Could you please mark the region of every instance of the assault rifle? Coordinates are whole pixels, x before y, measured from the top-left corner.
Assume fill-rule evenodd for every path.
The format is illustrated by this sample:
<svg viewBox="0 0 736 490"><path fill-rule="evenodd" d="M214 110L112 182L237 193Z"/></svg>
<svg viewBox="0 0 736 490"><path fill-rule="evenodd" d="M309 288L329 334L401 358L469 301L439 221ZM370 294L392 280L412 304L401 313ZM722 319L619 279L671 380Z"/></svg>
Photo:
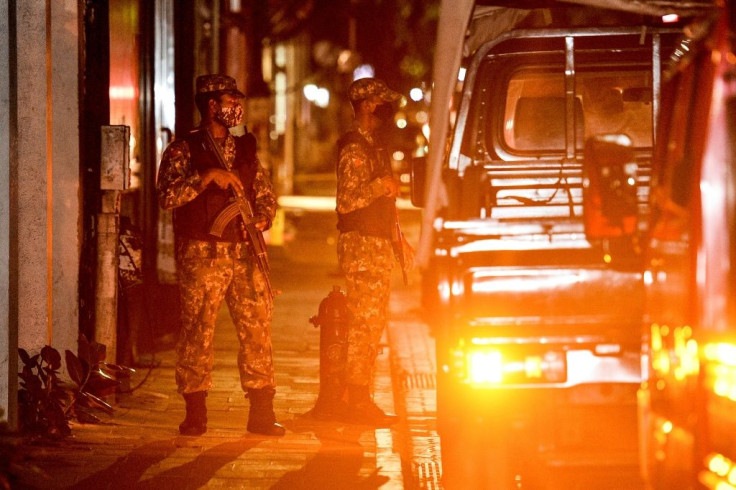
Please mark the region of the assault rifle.
<svg viewBox="0 0 736 490"><path fill-rule="evenodd" d="M408 280L406 268L406 259L404 254L403 235L400 227L398 211L395 198L393 201L393 218L391 242L394 254L401 268L404 285L408 285ZM376 148L376 153L386 175L393 178L393 174L388 153L385 148Z"/></svg>
<svg viewBox="0 0 736 490"><path fill-rule="evenodd" d="M250 201L244 196L240 195L232 188L232 202L220 212L213 223L209 232L216 237L221 237L226 226L239 215L242 220L245 236L252 246L257 266L264 278L269 296L273 300L275 295L270 280L270 268L265 240L262 231L255 226L256 222ZM209 130L204 130L206 134L205 142L209 149L216 157L223 169L230 171L231 167L227 164L221 149L214 139Z"/></svg>
<svg viewBox="0 0 736 490"><path fill-rule="evenodd" d="M406 258L404 252L403 235L400 226L398 215L398 210L396 206L394 206L394 223L392 233L392 248L401 268L404 285L408 285L408 280L406 268Z"/></svg>

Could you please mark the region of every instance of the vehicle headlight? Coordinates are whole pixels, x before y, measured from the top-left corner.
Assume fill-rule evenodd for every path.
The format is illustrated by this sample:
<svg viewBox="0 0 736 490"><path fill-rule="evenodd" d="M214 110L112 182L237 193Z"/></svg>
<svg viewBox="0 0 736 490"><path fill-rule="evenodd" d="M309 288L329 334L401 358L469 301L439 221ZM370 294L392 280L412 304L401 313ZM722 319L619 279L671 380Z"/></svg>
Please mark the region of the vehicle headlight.
<svg viewBox="0 0 736 490"><path fill-rule="evenodd" d="M503 346L473 345L467 346L462 343L454 352L453 372L466 383L482 386L525 383L558 383L565 382L567 378L567 370L566 357L564 351L549 350L542 352L532 352L519 346Z"/></svg>
<svg viewBox="0 0 736 490"><path fill-rule="evenodd" d="M467 372L470 381L474 383L500 383L503 379L503 359L500 351L491 350L485 352L481 351L477 352L470 352L467 356Z"/></svg>

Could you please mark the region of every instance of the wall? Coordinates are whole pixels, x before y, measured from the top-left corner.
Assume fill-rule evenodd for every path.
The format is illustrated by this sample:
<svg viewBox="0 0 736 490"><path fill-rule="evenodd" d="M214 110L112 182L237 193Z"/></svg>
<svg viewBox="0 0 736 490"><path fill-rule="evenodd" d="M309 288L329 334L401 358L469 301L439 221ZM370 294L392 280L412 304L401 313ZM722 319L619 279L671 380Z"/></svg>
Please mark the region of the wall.
<svg viewBox="0 0 736 490"><path fill-rule="evenodd" d="M0 51L0 59L9 61L0 74L0 140L10 142L0 149L0 157L4 158L0 180L0 221L6 229L0 242L0 306L6 305L0 325L0 407L11 408L17 376L15 337L18 346L35 355L47 343L62 351L69 349L75 352L78 327L78 287L80 219L79 174L78 54L79 32L78 4L76 0L61 0L50 2L3 2L0 13ZM13 425L13 409L9 415Z"/></svg>
<svg viewBox="0 0 736 490"><path fill-rule="evenodd" d="M11 149L11 114L9 94L10 90L10 73L9 66L14 63L10 56L11 21L10 23L8 2L1 2L0 7L0 60L9 60L0 66L0 309L3 313L0 317L0 408L3 413L0 420L7 420L9 415L14 419L14 411L9 414L8 400L14 398L15 392L10 390L9 383L11 376L16 370L16 362L9 356L9 352L15 351L16 345L15 334L11 335L10 325L11 321L10 297L10 268L9 259L10 235L9 231L10 227L10 167L8 163L10 159Z"/></svg>

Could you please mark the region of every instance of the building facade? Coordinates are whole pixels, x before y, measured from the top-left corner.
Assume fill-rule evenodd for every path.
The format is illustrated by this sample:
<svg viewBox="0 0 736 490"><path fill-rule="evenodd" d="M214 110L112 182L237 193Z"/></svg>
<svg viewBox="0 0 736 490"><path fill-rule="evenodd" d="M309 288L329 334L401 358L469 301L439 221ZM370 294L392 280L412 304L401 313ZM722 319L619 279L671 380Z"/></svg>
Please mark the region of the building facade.
<svg viewBox="0 0 736 490"><path fill-rule="evenodd" d="M159 210L155 196L155 181L161 152L177 134L184 134L199 122L193 98L196 76L217 71L234 76L246 94L246 125L259 139L259 157L269 170L279 196L305 190L294 174L320 172L334 178L330 164L342 119L346 109L344 91L352 78L346 66L355 61L355 24L353 2L305 1L294 11L290 3L232 0L10 0L0 3L0 401L1 419L17 426L18 347L34 355L46 345L76 353L79 335L106 344L108 362L131 360L131 329L146 328L138 337L152 338L178 328L178 291L173 263L173 235L169 216ZM130 295L118 288L118 234L122 229L139 233L142 245L139 264L143 294ZM131 139L125 141L130 177L120 189L105 185L111 155L105 153L102 132L106 126L126 127ZM305 85L332 93L326 100L309 100ZM329 46L327 60L320 61L318 45ZM372 18L371 2L365 1L365 18ZM330 44L319 40L323 34L331 38Z"/></svg>
<svg viewBox="0 0 736 490"><path fill-rule="evenodd" d="M247 22L232 22L240 15L240 3L217 0L63 0L49 2L12 0L0 3L0 155L0 399L1 417L17 425L18 347L36 355L46 345L76 353L79 334L108 344L108 361L115 361L125 345L117 345L117 325L121 310L136 308L117 289L117 248L104 245L101 236L119 232L121 221L132 226L143 235L142 274L152 295L172 302L176 296L171 263L171 250L166 250L166 218L160 217L154 195L156 170L161 152L178 131L186 131L195 125L194 82L199 74L234 69L236 78L247 71L250 40ZM102 127L128 126L130 179L122 189L104 189ZM265 101L264 120L269 121L268 92L256 94ZM100 292L109 296L107 309L100 309ZM173 302L166 318L179 317Z"/></svg>

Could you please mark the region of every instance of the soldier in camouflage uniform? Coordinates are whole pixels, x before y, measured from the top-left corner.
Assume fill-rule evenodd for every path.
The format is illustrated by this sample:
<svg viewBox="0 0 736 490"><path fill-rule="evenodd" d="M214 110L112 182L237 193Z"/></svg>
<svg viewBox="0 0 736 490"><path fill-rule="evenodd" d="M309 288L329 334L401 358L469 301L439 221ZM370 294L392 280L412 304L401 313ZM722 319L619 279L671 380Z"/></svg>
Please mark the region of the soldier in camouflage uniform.
<svg viewBox="0 0 736 490"><path fill-rule="evenodd" d="M176 348L176 383L186 402L186 417L179 428L183 435L200 435L206 431L206 395L212 384L211 374L214 357L213 338L216 318L223 298L227 303L240 343L238 358L241 385L250 401L247 431L269 435L284 435L285 429L276 422L273 407L275 390L271 337L272 300L239 216L231 220L218 236L211 234L213 222L220 212L230 204L233 191L250 201L258 230L268 230L275 214L276 200L267 171L262 168L257 157L255 137L250 133L240 136L231 135L229 129L240 124L243 114L240 100L245 96L238 90L234 78L222 75L205 75L197 78L195 100L202 117L201 125L186 136L171 143L163 154L157 181L159 204L165 209L173 209L177 267L182 303L182 328ZM220 149L229 170L223 168L208 142L207 130Z"/></svg>
<svg viewBox="0 0 736 490"><path fill-rule="evenodd" d="M393 177L388 159L382 157L374 139L374 133L381 121L374 113L380 105L398 100L399 94L389 89L383 81L371 78L354 81L349 88L348 95L355 113L353 128L340 138L338 146L337 187L336 200L339 234L337 250L340 267L346 278L346 291L348 307L351 317L347 335L346 379L348 395L347 417L349 421L379 426L389 425L395 421L395 415L385 413L371 400L370 389L379 343L386 325L389 301L391 275L396 245L410 263L414 253L402 235L397 235L396 209L395 200L399 193L399 184Z"/></svg>

